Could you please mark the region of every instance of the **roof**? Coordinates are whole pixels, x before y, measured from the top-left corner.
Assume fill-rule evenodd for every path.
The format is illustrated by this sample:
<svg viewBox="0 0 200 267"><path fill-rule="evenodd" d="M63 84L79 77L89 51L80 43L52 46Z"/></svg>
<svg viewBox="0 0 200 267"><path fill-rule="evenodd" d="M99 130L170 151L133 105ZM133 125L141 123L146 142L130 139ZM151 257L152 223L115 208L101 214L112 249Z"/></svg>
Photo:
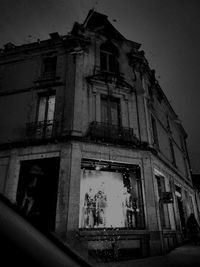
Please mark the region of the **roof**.
<svg viewBox="0 0 200 267"><path fill-rule="evenodd" d="M88 14L86 18L83 23L84 28L94 31L103 33L103 34L109 38L111 38L119 40L128 41L134 44L137 48L138 49L140 48L141 44L131 41L127 39L112 25L108 19L108 16L105 15L95 11L96 10L92 9L88 12Z"/></svg>

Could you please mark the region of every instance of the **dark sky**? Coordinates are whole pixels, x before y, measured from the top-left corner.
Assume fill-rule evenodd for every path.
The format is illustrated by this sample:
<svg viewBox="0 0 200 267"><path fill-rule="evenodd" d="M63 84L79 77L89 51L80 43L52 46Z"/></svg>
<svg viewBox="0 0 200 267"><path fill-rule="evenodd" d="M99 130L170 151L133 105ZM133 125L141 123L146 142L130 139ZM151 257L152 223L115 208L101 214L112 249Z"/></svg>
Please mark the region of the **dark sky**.
<svg viewBox="0 0 200 267"><path fill-rule="evenodd" d="M115 27L128 39L141 43L151 68L156 70L156 76L162 88L169 100L172 106L182 122L185 129L188 134L188 145L194 171L200 171L200 145L199 141L200 133L200 125L199 121L200 115L200 62L199 58L200 38L200 0L101 0L97 1L93 0L0 0L0 48L7 42L12 42L17 45L32 42L38 38L43 39L48 38L49 33L57 31L62 35L66 34L70 31L74 21L83 22L89 10L95 6L98 12L106 14Z"/></svg>

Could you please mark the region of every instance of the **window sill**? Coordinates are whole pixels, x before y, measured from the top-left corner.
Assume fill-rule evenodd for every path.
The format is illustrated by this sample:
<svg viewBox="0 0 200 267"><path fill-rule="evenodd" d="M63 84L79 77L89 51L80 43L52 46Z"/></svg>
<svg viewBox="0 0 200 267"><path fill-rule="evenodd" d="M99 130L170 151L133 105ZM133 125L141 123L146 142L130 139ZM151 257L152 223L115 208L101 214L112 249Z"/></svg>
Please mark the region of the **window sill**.
<svg viewBox="0 0 200 267"><path fill-rule="evenodd" d="M177 230L172 229L168 228L164 228L163 230L163 234L167 235L168 234L176 234Z"/></svg>
<svg viewBox="0 0 200 267"><path fill-rule="evenodd" d="M121 237L129 235L145 235L149 234L149 230L141 229L137 229L119 228L100 228L96 229L92 228L94 229L79 229L79 233L80 237L88 237L101 236L102 238L106 236L119 236Z"/></svg>
<svg viewBox="0 0 200 267"><path fill-rule="evenodd" d="M60 77L58 76L49 77L45 77L41 76L42 77L38 77L38 79L33 82L36 83L41 83L50 82L54 82L60 80Z"/></svg>

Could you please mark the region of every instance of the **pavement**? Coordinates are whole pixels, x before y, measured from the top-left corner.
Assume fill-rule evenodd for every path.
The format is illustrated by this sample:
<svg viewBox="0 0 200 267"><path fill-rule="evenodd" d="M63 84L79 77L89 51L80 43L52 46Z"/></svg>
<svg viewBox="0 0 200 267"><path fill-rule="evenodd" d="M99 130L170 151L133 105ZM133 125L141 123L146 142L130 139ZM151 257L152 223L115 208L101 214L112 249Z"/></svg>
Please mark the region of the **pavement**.
<svg viewBox="0 0 200 267"><path fill-rule="evenodd" d="M167 254L163 256L150 257L141 259L124 261L112 262L106 262L104 263L96 262L92 265L96 267L150 267L196 267L196 266L200 267L200 246L195 246L195 245L191 243L187 243L182 246L178 247Z"/></svg>

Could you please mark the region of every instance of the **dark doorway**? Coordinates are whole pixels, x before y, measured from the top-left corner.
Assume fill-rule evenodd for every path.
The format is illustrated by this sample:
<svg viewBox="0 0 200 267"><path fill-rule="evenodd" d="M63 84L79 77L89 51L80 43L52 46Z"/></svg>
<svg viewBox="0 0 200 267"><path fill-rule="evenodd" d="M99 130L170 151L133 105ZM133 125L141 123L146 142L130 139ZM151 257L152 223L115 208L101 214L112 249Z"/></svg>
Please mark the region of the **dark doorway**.
<svg viewBox="0 0 200 267"><path fill-rule="evenodd" d="M59 166L60 158L48 158L46 159L42 159L22 161L21 162L19 180L17 194L17 203L24 213L30 220L34 224L41 229L47 231L54 231L55 229L56 206L57 200L58 181L59 173Z"/></svg>
<svg viewBox="0 0 200 267"><path fill-rule="evenodd" d="M185 238L186 234L186 227L185 218L183 205L182 201L178 196L177 198L178 206L180 218L181 226L184 236Z"/></svg>

